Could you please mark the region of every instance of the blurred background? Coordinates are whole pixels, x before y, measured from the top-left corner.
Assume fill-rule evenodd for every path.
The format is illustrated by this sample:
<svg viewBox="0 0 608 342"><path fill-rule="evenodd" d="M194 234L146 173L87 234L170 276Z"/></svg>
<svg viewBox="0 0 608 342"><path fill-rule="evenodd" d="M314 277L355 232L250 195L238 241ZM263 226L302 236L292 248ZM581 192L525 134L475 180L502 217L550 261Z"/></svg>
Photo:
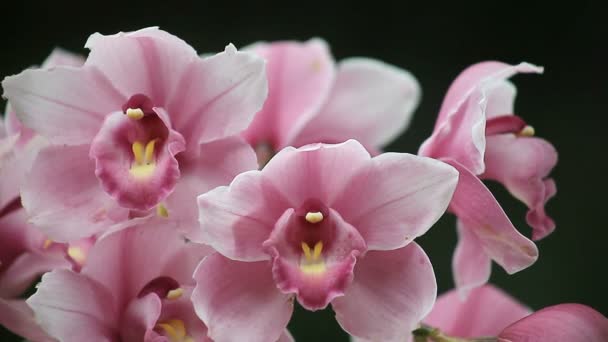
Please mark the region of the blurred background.
<svg viewBox="0 0 608 342"><path fill-rule="evenodd" d="M560 160L553 174L558 186L558 194L546 208L558 224L555 233L539 242L540 260L526 271L508 277L501 268L494 267L492 281L534 309L562 302L584 302L608 316L608 289L605 281L608 234L606 202L608 187L606 160L606 117L608 113L608 59L605 50L608 34L605 11L596 3L581 0L573 4L554 2L517 4L513 2L452 2L448 5L407 1L385 2L375 1L359 6L351 2L301 2L292 4L252 1L221 6L219 1L198 0L137 3L81 2L72 5L62 2L3 2L2 7L2 51L0 55L0 78L18 73L26 67L41 63L56 45L85 55L84 44L91 32L109 34L152 26L158 26L184 39L201 53L222 50L230 41L238 47L260 40L305 40L316 36L327 40L336 59L354 56L373 57L409 70L418 78L423 90L422 101L409 128L387 150L416 153L420 143L430 134L443 97L452 80L468 65L484 60L493 59L513 63L528 61L545 67L545 74L517 76L514 81L519 89L515 112L536 128L537 136L544 137L556 146ZM452 252L456 243L455 219L447 214L419 241L429 255L435 267L440 293L453 287L450 268ZM347 341L330 309L313 313L297 308L289 327L298 341L320 340ZM530 230L525 223L525 208L499 186L491 186L494 192L516 227L529 236ZM19 339L0 329L0 339L5 342Z"/></svg>

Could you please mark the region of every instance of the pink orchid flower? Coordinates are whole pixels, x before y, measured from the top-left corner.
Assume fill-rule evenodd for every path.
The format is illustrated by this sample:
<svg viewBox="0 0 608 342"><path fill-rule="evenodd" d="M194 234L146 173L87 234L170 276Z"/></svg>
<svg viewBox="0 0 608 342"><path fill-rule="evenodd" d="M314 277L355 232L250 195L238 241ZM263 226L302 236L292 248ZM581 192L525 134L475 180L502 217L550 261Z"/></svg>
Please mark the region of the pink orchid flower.
<svg viewBox="0 0 608 342"><path fill-rule="evenodd" d="M175 342L206 341L206 327L195 315L189 297L193 284L191 275L196 264L212 250L202 245L189 243L181 237L175 229L157 217L141 224L108 234L97 242L90 251L87 262L80 273L67 270L55 270L44 275L37 291L27 302L34 311L37 319L48 334L61 341L165 341Z"/></svg>
<svg viewBox="0 0 608 342"><path fill-rule="evenodd" d="M573 341L600 342L608 341L608 319L598 312L587 306L579 304L561 304L548 307L534 313L530 310L502 291L490 285L485 285L471 291L470 295L464 301L457 291L452 290L440 296L430 314L424 319L424 323L431 327L440 329L434 333L457 338L468 339L486 337L491 340L502 342L569 342ZM440 341L452 341L449 339L444 339Z"/></svg>
<svg viewBox="0 0 608 342"><path fill-rule="evenodd" d="M239 52L230 44L223 53L202 59L182 40L156 28L107 36L93 34L86 43L90 53L83 67L60 67L24 71L3 81L4 94L24 125L49 140L52 145L40 152L28 176L28 181L22 190L22 202L33 222L54 240L65 242L103 232L112 224L156 211L161 216L167 216L179 223L178 228L186 233L196 225L196 194L229 182L236 174L256 167L255 154L245 142L233 136L245 128L256 111L261 108L267 91L263 60L251 54Z"/></svg>
<svg viewBox="0 0 608 342"><path fill-rule="evenodd" d="M449 208L458 218L459 241L453 260L453 271L457 287L464 293L472 288L486 283L490 276L492 259L511 274L531 266L538 258L538 250L534 243L517 231L492 194L481 180L487 179L500 182L517 198L528 206L527 222L533 227L533 239L539 239L550 233L555 226L544 210L545 203L556 193L555 183L548 175L557 162L557 153L551 144L544 140L533 136L534 130L519 117L514 115L513 105L517 89L507 79L517 73L540 73L543 69L526 63L513 66L498 62L484 62L469 67L454 81L445 98L432 136L424 142L419 151L420 155L439 159L454 166L460 173L459 183Z"/></svg>
<svg viewBox="0 0 608 342"><path fill-rule="evenodd" d="M365 58L349 58L336 64L325 41L318 39L312 39L306 42L286 41L254 44L247 49L266 59L269 94L263 108L256 115L252 123L244 133L244 137L255 148L261 167L278 151L287 146L299 147L311 143L338 143L352 138L358 140L374 155L403 131L410 121L413 110L417 107L420 96L420 88L417 81L409 72L376 60Z"/></svg>
<svg viewBox="0 0 608 342"><path fill-rule="evenodd" d="M192 297L196 312L209 328L209 337L219 341L267 341L276 339L291 318L294 297L307 310L321 310L331 303L341 326L353 335L380 340L389 338L399 331L404 323L415 326L430 309L436 296L436 284L432 267L425 253L413 240L427 231L445 211L457 182L457 172L450 166L432 159L406 154L386 153L373 158L359 142L351 140L337 145L315 144L296 149L291 147L283 149L261 170L242 173L228 186L219 187L198 197L202 240L220 252L207 257L198 267L194 276L197 284Z"/></svg>

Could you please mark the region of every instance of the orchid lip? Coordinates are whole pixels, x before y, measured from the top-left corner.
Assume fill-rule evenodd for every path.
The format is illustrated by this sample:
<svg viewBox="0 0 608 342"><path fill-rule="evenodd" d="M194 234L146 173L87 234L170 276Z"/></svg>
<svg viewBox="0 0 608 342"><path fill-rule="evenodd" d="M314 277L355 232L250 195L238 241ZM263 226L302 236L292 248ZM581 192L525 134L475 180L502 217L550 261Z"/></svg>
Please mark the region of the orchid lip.
<svg viewBox="0 0 608 342"><path fill-rule="evenodd" d="M156 328L161 331L165 333L168 338L170 342L194 342L194 339L190 336L187 335L186 327L183 321L178 319L170 319L156 324Z"/></svg>

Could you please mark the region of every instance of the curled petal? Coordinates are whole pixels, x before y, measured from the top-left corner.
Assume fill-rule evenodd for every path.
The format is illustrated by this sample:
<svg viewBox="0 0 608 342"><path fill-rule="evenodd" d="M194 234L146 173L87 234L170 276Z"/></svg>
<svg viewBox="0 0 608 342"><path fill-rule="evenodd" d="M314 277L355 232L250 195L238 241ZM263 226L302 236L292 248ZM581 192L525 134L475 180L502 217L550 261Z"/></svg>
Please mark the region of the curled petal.
<svg viewBox="0 0 608 342"><path fill-rule="evenodd" d="M250 341L257 342L278 340L287 325L293 310L293 301L289 295L282 294L276 287L272 278L271 267L267 261L255 262L245 262L233 261L215 253L203 260L195 272L194 277L197 283L192 296L194 307L197 314L207 326L209 337L217 341Z"/></svg>
<svg viewBox="0 0 608 342"><path fill-rule="evenodd" d="M554 230L555 224L551 218L546 215L544 207L546 203L556 192L554 180L546 178L557 163L557 153L554 147L543 139L532 137L520 137L510 134L503 134L495 136L488 137L486 155L486 172L480 177L498 181L505 185L509 192L528 206L528 222L534 229L533 236L535 240L543 238Z"/></svg>
<svg viewBox="0 0 608 342"><path fill-rule="evenodd" d="M52 342L56 340L47 335L37 323L32 310L23 299L6 299L0 298L0 325L28 340L39 342Z"/></svg>
<svg viewBox="0 0 608 342"><path fill-rule="evenodd" d="M456 287L463 298L467 297L470 290L483 285L490 279L491 271L491 259L485 251L482 243L475 233L473 227L468 227L459 219L457 223L458 239L458 243L455 250L452 262L452 270Z"/></svg>
<svg viewBox="0 0 608 342"><path fill-rule="evenodd" d="M343 296L335 299L332 304L337 320L344 330L360 339L375 341L404 341L431 309L435 300L437 288L434 274L430 261L422 249L416 243L412 243L407 246L393 251L371 251L359 259L355 269L355 278Z"/></svg>
<svg viewBox="0 0 608 342"><path fill-rule="evenodd" d="M538 259L538 250L535 244L516 230L492 194L478 178L460 164L452 160L445 160L460 172L459 181L449 209L463 222L463 229L468 228L473 232L482 246L485 253L502 267L510 274L523 270L533 264Z"/></svg>

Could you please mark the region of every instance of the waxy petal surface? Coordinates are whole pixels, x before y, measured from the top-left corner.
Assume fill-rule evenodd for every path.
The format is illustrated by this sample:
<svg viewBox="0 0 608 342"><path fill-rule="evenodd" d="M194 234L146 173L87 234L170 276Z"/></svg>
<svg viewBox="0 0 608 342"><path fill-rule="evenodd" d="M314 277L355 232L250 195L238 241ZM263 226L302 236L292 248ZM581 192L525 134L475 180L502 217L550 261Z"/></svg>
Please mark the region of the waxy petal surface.
<svg viewBox="0 0 608 342"><path fill-rule="evenodd" d="M197 314L209 328L209 337L217 341L250 341L255 342L276 341L283 333L293 311L293 301L290 296L282 293L277 289L272 278L271 267L269 261L253 262L245 262L233 261L215 253L206 258L199 266L194 275L197 284L192 295L192 299Z"/></svg>
<svg viewBox="0 0 608 342"><path fill-rule="evenodd" d="M374 341L404 341L431 309L435 300L437 288L434 274L431 263L422 249L416 243L412 243L407 246L393 251L371 251L358 260L355 270L355 278L343 297L336 298L332 303L338 323L350 334L362 339Z"/></svg>
<svg viewBox="0 0 608 342"><path fill-rule="evenodd" d="M485 251L483 242L475 234L474 227L467 227L462 221L458 220L457 223L458 241L452 261L452 269L455 285L463 298L467 297L470 290L483 285L489 281L492 268L492 261L489 255Z"/></svg>

